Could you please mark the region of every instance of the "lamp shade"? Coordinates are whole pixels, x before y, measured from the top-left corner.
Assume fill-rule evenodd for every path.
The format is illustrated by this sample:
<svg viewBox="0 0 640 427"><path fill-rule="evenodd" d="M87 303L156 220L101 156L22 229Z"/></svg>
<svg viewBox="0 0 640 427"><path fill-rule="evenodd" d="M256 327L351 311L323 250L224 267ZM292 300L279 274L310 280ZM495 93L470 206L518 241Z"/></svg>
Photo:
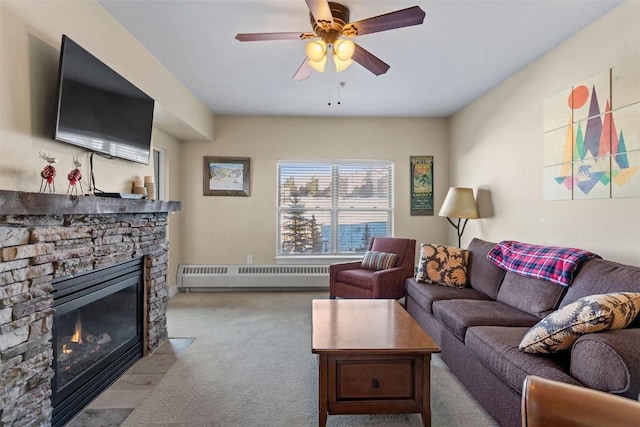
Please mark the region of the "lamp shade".
<svg viewBox="0 0 640 427"><path fill-rule="evenodd" d="M305 51L306 51L306 54L310 61L319 62L325 56L326 52L326 43L320 39L316 41L312 41L307 43Z"/></svg>
<svg viewBox="0 0 640 427"><path fill-rule="evenodd" d="M334 44L334 53L337 58L342 61L347 61L351 59L353 55L355 50L355 46L352 40L346 39L338 39Z"/></svg>
<svg viewBox="0 0 640 427"><path fill-rule="evenodd" d="M334 56L334 62L336 69L337 72L341 72L348 68L353 62L352 58L344 61L339 59L338 56Z"/></svg>
<svg viewBox="0 0 640 427"><path fill-rule="evenodd" d="M454 218L458 218L475 219L479 217L478 215L477 208L472 188L451 187L448 192L441 209L439 213L439 216Z"/></svg>
<svg viewBox="0 0 640 427"><path fill-rule="evenodd" d="M324 56L318 61L309 60L308 63L313 69L319 72L324 72L324 70L327 60L326 56Z"/></svg>

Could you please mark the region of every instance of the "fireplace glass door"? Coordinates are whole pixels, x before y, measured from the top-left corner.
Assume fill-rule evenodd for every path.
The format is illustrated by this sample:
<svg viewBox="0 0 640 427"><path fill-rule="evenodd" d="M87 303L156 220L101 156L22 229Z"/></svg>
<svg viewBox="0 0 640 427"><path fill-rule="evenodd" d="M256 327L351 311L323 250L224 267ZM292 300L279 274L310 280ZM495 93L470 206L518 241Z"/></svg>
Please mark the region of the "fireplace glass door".
<svg viewBox="0 0 640 427"><path fill-rule="evenodd" d="M54 412L54 426L58 414L66 413L65 419L72 417L82 406L75 403L81 400L90 400L119 377L126 368L142 356L142 263L138 261L126 268L121 265L55 284L54 305L56 312L54 316L54 352L55 374L52 385Z"/></svg>

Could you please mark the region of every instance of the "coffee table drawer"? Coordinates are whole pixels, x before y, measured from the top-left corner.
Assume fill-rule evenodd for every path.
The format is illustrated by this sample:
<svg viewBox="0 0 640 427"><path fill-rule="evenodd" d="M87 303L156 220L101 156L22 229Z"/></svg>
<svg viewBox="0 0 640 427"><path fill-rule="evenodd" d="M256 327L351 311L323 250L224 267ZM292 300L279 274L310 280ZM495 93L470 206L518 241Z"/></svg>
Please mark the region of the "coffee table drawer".
<svg viewBox="0 0 640 427"><path fill-rule="evenodd" d="M415 399L415 364L413 359L400 359L398 360L342 360L336 361L336 401L353 400L384 399Z"/></svg>

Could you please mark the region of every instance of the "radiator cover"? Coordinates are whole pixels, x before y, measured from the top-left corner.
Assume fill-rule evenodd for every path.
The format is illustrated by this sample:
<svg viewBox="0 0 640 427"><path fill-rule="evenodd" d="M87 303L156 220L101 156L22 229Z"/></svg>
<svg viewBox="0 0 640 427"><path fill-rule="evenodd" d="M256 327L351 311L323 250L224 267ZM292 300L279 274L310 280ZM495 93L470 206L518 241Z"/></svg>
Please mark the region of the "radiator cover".
<svg viewBox="0 0 640 427"><path fill-rule="evenodd" d="M302 288L327 289L329 285L329 266L324 265L199 265L181 264L178 269L177 284L179 288L186 290L202 288L211 289L238 288L242 289L279 288Z"/></svg>

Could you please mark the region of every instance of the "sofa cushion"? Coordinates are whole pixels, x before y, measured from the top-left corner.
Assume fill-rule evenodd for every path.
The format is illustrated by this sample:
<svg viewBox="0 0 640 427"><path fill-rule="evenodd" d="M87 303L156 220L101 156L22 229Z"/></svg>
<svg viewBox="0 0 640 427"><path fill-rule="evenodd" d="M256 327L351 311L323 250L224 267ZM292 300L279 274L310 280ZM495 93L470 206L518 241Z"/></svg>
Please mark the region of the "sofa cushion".
<svg viewBox="0 0 640 427"><path fill-rule="evenodd" d="M535 375L554 380L577 385L582 385L568 374L568 354L547 355L543 356L520 352L518 348L519 343L529 328L524 327L477 326L468 329L465 339L465 346L489 369L504 380L507 384L520 394L524 380L527 375Z"/></svg>
<svg viewBox="0 0 640 427"><path fill-rule="evenodd" d="M417 282L424 282L429 281L436 284L452 287L462 288L466 287L468 281L467 276L467 265L469 254L467 250L455 247L432 244L422 243L419 263L416 276Z"/></svg>
<svg viewBox="0 0 640 427"><path fill-rule="evenodd" d="M522 276L512 272L507 272L504 278L497 295L497 300L523 311L536 316L541 319L556 309L566 291L566 287L544 280L531 277Z"/></svg>
<svg viewBox="0 0 640 427"><path fill-rule="evenodd" d="M435 285L431 283L419 283L413 278L408 278L405 283L405 290L406 294L411 296L415 301L429 313L432 313L432 305L434 301L445 300L463 299L476 300L491 300L488 296L483 293L471 288L455 288Z"/></svg>
<svg viewBox="0 0 640 427"><path fill-rule="evenodd" d="M468 327L489 325L506 326L524 326L529 327L535 324L538 320L536 317L520 311L502 303L495 301L473 300L460 300L435 301L433 304L433 315L439 321L455 336L463 342Z"/></svg>
<svg viewBox="0 0 640 427"><path fill-rule="evenodd" d="M620 264L612 261L597 259L593 259L584 263L575 278L572 284L567 291L559 306L561 308L583 297L590 295L617 292L640 292L640 268L633 266ZM638 319L631 325L636 327L640 326L640 319Z"/></svg>
<svg viewBox="0 0 640 427"><path fill-rule="evenodd" d="M623 329L634 320L640 311L640 293L611 293L586 296L550 314L535 325L525 336L520 344L520 350L531 353L552 353L570 348L581 335L589 333L612 329Z"/></svg>
<svg viewBox="0 0 640 427"><path fill-rule="evenodd" d="M466 249L469 251L468 273L469 281L471 287L480 291L495 300L497 296L498 290L503 279L506 271L498 267L487 258L488 253L495 245L495 243L482 240L474 237Z"/></svg>
<svg viewBox="0 0 640 427"><path fill-rule="evenodd" d="M336 276L336 281L339 282L348 283L351 285L367 289L370 289L375 271L371 270L363 269L349 269L347 270L343 270L338 272Z"/></svg>
<svg viewBox="0 0 640 427"><path fill-rule="evenodd" d="M364 269L377 271L382 270L393 268L396 264L398 259L398 255L393 253L389 253L376 251L367 251L364 256L361 263L361 267Z"/></svg>
<svg viewBox="0 0 640 427"><path fill-rule="evenodd" d="M633 384L633 379L637 379L640 374L640 329L629 329L613 330L602 333L582 335L574 344L571 350L571 375L588 387L598 390L617 394L631 392L631 397L636 397L638 393L638 384Z"/></svg>

